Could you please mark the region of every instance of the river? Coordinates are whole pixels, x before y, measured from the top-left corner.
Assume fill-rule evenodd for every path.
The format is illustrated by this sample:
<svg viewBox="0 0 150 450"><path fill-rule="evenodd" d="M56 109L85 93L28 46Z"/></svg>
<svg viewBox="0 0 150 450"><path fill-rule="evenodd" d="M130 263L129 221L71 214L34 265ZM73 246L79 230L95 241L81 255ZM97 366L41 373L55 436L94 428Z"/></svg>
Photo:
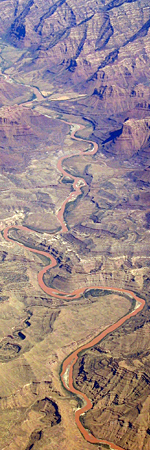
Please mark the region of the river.
<svg viewBox="0 0 150 450"><path fill-rule="evenodd" d="M81 287L68 294L64 291L60 291L51 287L46 286L43 279L44 274L50 269L58 264L56 260L48 251L42 251L27 247L23 244L16 242L21 246L34 253L48 257L50 259L50 263L41 270L38 274L38 282L41 289L47 294L53 297L64 299L79 299L87 290L96 289L122 293L127 295L136 301L136 307L131 311L115 323L108 327L94 338L92 340L78 348L63 361L60 375L61 381L65 389L79 397L83 402L83 406L75 412L75 420L78 427L87 442L94 444L107 444L114 450L124 450L114 443L102 439L98 439L91 434L89 430L85 429L80 420L80 416L92 408L92 403L85 394L79 391L74 387L73 376L73 369L76 362L81 351L85 350L95 345L103 339L110 333L117 329L126 321L130 318L138 314L143 308L145 304L145 300L139 297L132 291L116 287L117 288L112 287L96 285L89 286L86 288ZM63 161L68 158L77 155L94 155L98 149L98 145L93 141L88 140L87 142L93 146L87 152L80 150L80 152L75 154L63 156L58 160L57 167L63 176L63 177L67 176L73 180L73 190L64 201L57 215L57 217L61 225L61 233L67 233L68 229L64 219L64 214L65 208L68 202L73 201L82 193L81 187L86 186L86 182L83 178L77 177L70 174L63 169ZM77 130L85 129L84 125L75 124L62 120L72 127L71 138L82 142L84 139L75 136ZM9 230L14 227L8 227L3 230L3 235L6 240L14 242L14 240L9 237ZM29 233L35 233L26 227L17 225L15 228L25 231ZM38 100L44 99L43 98L38 90L34 86L33 90L36 96L38 92Z"/></svg>

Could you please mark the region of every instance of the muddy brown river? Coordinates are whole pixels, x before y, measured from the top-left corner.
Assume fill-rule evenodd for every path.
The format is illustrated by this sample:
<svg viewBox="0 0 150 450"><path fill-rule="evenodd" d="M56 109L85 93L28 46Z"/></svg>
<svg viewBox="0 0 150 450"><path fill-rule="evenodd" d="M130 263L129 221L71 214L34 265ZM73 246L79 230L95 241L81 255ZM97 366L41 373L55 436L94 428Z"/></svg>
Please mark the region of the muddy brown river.
<svg viewBox="0 0 150 450"><path fill-rule="evenodd" d="M80 416L92 408L92 403L85 394L79 391L74 387L73 376L73 369L76 362L81 351L87 350L102 340L110 333L117 329L126 321L130 318L138 314L143 308L145 304L145 300L138 297L133 291L122 289L117 286L116 288L109 286L111 287L97 285L79 288L68 294L64 291L60 291L51 287L46 286L43 280L43 276L48 270L57 265L56 259L47 251L41 251L27 247L23 244L17 242L17 244L36 254L43 255L50 259L50 264L44 267L38 274L38 281L39 285L44 292L53 297L64 299L79 299L87 290L96 289L122 293L127 295L136 301L136 307L130 312L120 319L115 323L108 327L94 338L92 340L78 348L63 361L60 376L62 384L66 390L74 394L83 401L83 406L75 412L75 420L78 427L87 442L95 444L108 444L112 450L124 450L114 443L106 440L98 439L91 434L89 430L85 429L80 420ZM73 181L73 190L70 194L64 201L57 215L57 217L61 225L61 232L67 233L68 229L64 219L64 214L65 208L68 202L73 201L82 193L81 187L86 186L86 182L83 178L75 177L64 170L62 166L64 159L69 158L70 154L62 157L58 160L57 167L63 176L69 176ZM95 142L88 140L88 143L92 144L92 149L85 151L80 150L80 152L70 156L79 155L93 155L97 152L98 146ZM75 140L83 141L85 140L75 136L76 131L85 127L82 125L77 125L64 121L66 123L74 127L70 137ZM14 240L9 237L9 230L15 227L6 227L3 234L6 240L14 242ZM17 225L15 228L30 233L34 232L26 227Z"/></svg>

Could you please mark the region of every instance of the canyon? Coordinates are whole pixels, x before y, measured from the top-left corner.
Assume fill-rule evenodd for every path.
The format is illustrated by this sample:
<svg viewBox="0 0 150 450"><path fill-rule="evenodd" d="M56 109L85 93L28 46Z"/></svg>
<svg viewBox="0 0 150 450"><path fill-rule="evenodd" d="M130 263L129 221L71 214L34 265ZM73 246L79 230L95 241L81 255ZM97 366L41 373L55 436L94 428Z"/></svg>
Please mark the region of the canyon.
<svg viewBox="0 0 150 450"><path fill-rule="evenodd" d="M150 450L150 424L149 420L150 398L150 359L149 336L150 309L149 246L150 212L149 154L150 126L149 47L150 8L147 0L123 1L124 0L82 2L78 1L6 0L0 3L0 127L0 219L1 241L0 259L1 269L0 290L0 377L1 381L0 404L1 429L0 445L3 450L57 449L88 450L110 448L128 450ZM93 406L81 415L85 397ZM86 441L83 430L87 430L92 442ZM127 317L116 329L110 327ZM94 341L104 333L106 337Z"/></svg>

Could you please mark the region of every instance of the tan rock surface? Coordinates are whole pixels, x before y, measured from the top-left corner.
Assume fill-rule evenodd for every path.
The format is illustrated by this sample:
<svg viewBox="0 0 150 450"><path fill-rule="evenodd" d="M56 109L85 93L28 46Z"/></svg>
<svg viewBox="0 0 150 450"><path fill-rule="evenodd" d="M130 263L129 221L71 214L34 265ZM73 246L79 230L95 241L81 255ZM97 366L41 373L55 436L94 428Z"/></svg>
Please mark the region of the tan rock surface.
<svg viewBox="0 0 150 450"><path fill-rule="evenodd" d="M0 106L0 231L9 226L25 225L35 231L31 235L12 229L10 234L14 241L49 252L56 258L57 266L45 274L44 281L49 286L69 292L82 286L86 288L92 284L130 289L146 300L145 309L80 358L74 372L75 384L92 399L94 406L83 418L84 423L96 437L109 439L126 450L150 450L149 397L149 332L149 272L150 186L149 182L150 70L149 52L150 48L150 8L148 0L129 1L113 0L84 2L80 0L56 1L46 0L0 1L0 65L1 69ZM37 274L47 262L47 258L40 258L17 244L4 241L2 232L0 239L1 246L0 255L1 276L0 285L0 371L1 386L0 413L1 422L0 445L3 450L67 450L91 450L95 447L84 440L75 423L75 410L79 407L78 400L63 389L60 380L60 369L62 361L75 349L125 313L130 306L128 300L113 294L98 297L92 292L81 299L68 302L60 298L53 298L44 293L38 285ZM69 231L63 234L57 216L59 210L72 191L72 176L82 179L82 195L67 204L64 216ZM76 135L86 140L72 140L69 126L59 119L84 125L84 130L77 127ZM64 157L63 169L68 173L64 178L57 167L58 159ZM87 139L98 143L98 152L92 156L92 146ZM97 449L105 447L96 444Z"/></svg>

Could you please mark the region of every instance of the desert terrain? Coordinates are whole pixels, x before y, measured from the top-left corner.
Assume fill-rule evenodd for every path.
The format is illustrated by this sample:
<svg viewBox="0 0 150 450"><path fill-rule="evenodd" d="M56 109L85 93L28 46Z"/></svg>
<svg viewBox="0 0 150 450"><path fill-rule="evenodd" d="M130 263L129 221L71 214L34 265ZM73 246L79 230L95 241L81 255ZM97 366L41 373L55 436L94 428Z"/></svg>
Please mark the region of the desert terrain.
<svg viewBox="0 0 150 450"><path fill-rule="evenodd" d="M0 417L1 421L0 446L1 450L90 450L95 449L150 450L150 277L149 273L150 261L149 245L150 223L150 150L150 8L148 0L130 1L119 0L81 1L6 0L0 3L0 126L0 263L1 267L0 288Z"/></svg>

